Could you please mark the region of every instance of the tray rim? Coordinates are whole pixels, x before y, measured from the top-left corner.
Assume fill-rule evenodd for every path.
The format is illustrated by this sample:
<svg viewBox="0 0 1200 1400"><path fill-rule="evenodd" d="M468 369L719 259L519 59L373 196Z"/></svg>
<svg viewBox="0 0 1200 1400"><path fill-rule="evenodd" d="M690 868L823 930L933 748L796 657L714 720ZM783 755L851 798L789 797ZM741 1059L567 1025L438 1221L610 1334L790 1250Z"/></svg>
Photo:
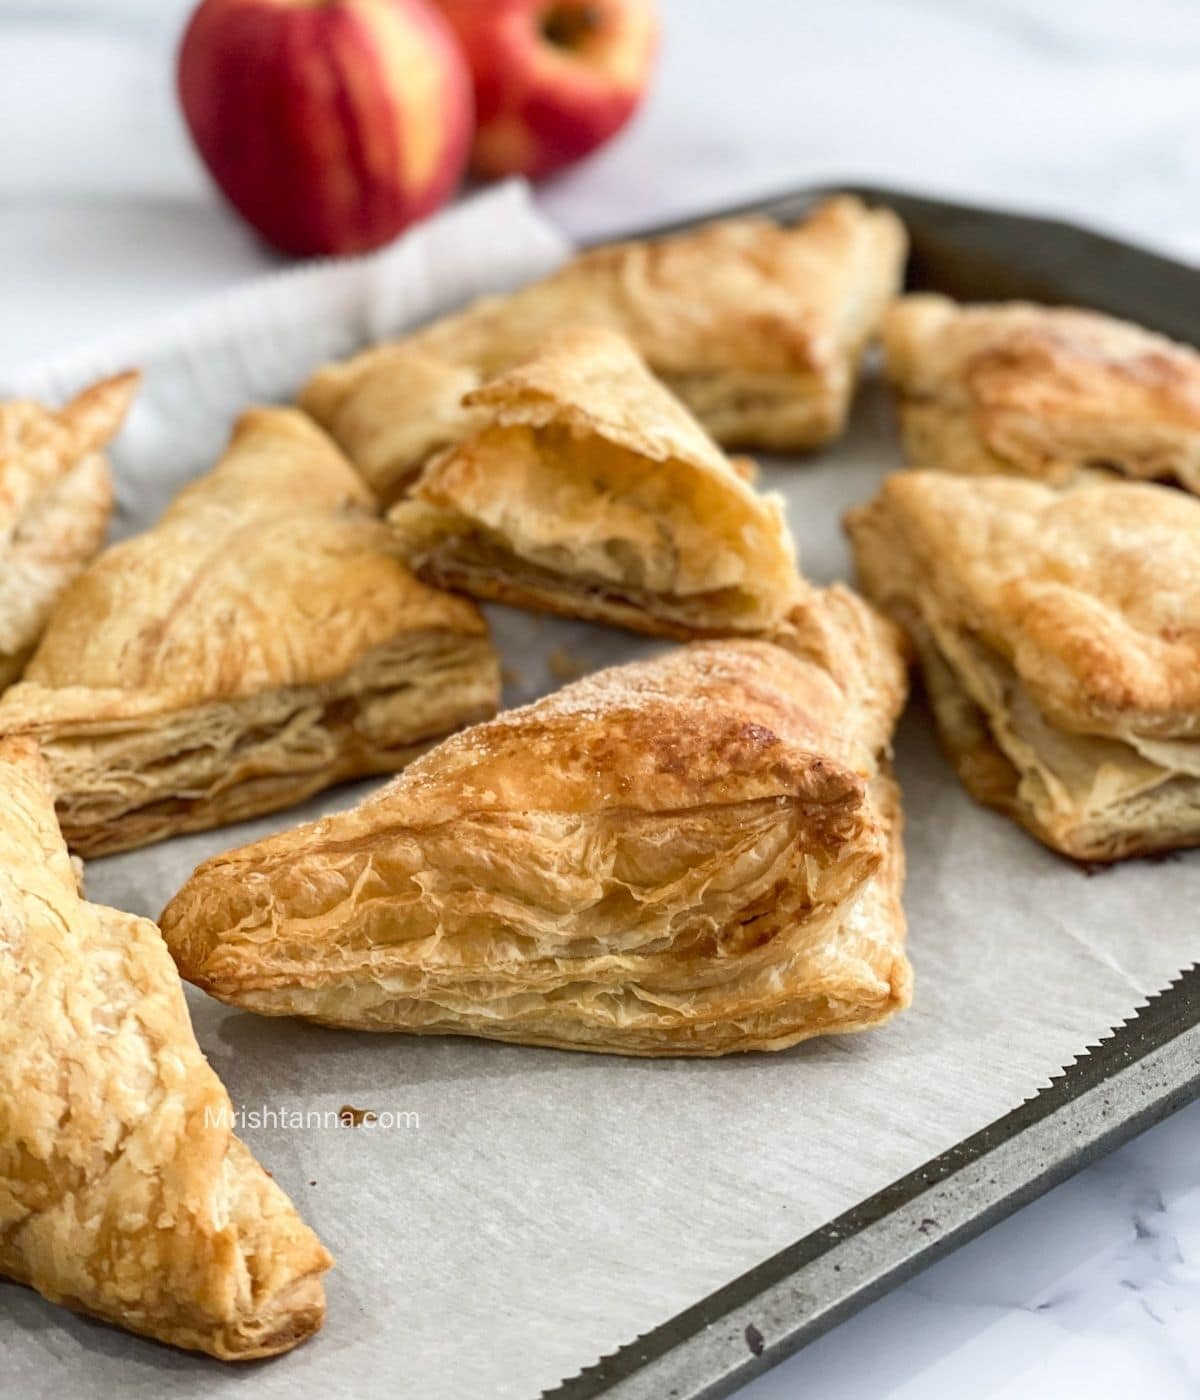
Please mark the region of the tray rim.
<svg viewBox="0 0 1200 1400"><path fill-rule="evenodd" d="M1014 1109L739 1275L669 1319L542 1393L542 1400L665 1400L714 1400L729 1395L907 1279L1200 1095L1200 960L1130 1010L1130 1015ZM1059 255L1071 248L1141 266L1156 278L1200 280L1200 268L1065 220L933 197L902 189L848 181L796 188L622 234L622 238L655 238L724 217L759 213L789 221L821 198L843 192L896 210L910 227L922 216L950 217L964 224L967 240L1003 225L1029 239L1029 253L1057 240ZM1179 337L1178 327L1153 326ZM1036 254L1029 261L1031 274L1038 274Z"/></svg>

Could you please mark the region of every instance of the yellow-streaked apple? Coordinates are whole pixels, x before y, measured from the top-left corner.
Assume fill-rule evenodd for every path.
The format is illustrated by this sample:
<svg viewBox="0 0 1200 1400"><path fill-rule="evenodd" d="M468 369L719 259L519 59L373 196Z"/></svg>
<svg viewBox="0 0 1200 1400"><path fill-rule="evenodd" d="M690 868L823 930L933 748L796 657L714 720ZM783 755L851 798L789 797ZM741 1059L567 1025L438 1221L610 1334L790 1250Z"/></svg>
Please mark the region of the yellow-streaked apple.
<svg viewBox="0 0 1200 1400"><path fill-rule="evenodd" d="M303 255L357 252L380 246L446 201L459 183L469 154L473 115L470 74L456 40L442 15L424 0L203 0L191 18L179 52L178 88L186 121L202 158L228 200L267 241L286 252Z"/></svg>
<svg viewBox="0 0 1200 1400"><path fill-rule="evenodd" d="M471 167L485 179L518 173L537 180L588 155L620 130L635 112L647 87L658 45L659 23L653 0L436 0L463 45L474 79L477 123Z"/></svg>

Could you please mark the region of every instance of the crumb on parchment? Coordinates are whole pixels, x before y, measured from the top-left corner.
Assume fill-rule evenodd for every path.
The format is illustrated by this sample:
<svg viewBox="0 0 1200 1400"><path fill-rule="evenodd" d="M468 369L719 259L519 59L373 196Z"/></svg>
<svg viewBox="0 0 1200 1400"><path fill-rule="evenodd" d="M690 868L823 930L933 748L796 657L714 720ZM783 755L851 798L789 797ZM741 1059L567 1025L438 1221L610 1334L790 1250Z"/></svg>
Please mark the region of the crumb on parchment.
<svg viewBox="0 0 1200 1400"><path fill-rule="evenodd" d="M559 647L548 653L547 666L551 676L556 680L564 683L579 679L588 671L587 664L564 647Z"/></svg>

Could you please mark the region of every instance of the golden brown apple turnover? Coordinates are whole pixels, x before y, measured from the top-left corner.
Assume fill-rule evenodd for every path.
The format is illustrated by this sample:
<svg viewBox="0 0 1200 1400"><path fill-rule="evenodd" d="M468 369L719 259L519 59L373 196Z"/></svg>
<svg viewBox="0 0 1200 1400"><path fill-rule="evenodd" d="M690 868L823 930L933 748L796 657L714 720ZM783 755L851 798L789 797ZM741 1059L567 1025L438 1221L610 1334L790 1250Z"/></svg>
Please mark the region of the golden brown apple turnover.
<svg viewBox="0 0 1200 1400"><path fill-rule="evenodd" d="M1018 303L960 306L939 295L915 295L897 302L883 322L888 375L897 391L907 456L912 465L976 474L1010 473L1063 483L1079 473L1098 471L1176 483L1200 494L1200 353L1136 326L1092 311Z"/></svg>
<svg viewBox="0 0 1200 1400"><path fill-rule="evenodd" d="M433 740L495 711L499 671L484 622L471 602L435 591L416 580L396 555L393 539L356 472L321 431L295 409L256 409L243 415L217 468L182 491L154 529L105 551L67 590L24 676L0 703L0 732L38 737L52 772L63 830L72 848L87 856L122 849L280 809L345 778L399 769Z"/></svg>
<svg viewBox="0 0 1200 1400"><path fill-rule="evenodd" d="M0 689L17 680L62 592L103 545L113 504L112 481L103 449L118 432L138 387L139 375L131 372L93 385L56 412L29 400L0 404Z"/></svg>
<svg viewBox="0 0 1200 1400"><path fill-rule="evenodd" d="M788 228L764 217L735 217L662 238L621 243L583 253L554 274L511 295L484 299L395 343L380 345L317 372L302 392L299 403L330 431L385 501L400 496L431 449L459 439L473 420L458 408L463 394L527 357L548 333L573 323L603 326L624 335L720 443L785 451L813 447L836 437L844 427L862 353L889 301L899 291L907 247L903 226L888 209L869 209L851 196L821 203L806 220Z"/></svg>
<svg viewBox="0 0 1200 1400"><path fill-rule="evenodd" d="M811 597L788 622L787 649L764 641L701 642L641 663L606 670L449 739L356 808L207 861L161 916L164 934L184 976L222 1000L251 1010L367 1030L465 1034L556 1047L641 1055L702 1055L783 1048L808 1037L875 1026L909 1003L911 974L904 952L899 798L882 753L904 695L904 669L890 630L867 620L865 606L842 592Z"/></svg>
<svg viewBox="0 0 1200 1400"><path fill-rule="evenodd" d="M409 497L390 513L404 555L418 574L431 583L518 606L607 622L652 634L686 638L768 630L782 619L801 587L779 497L759 493L619 336L604 329L576 327L552 334L529 359L468 396L467 405L479 420L471 435L429 460Z"/></svg>
<svg viewBox="0 0 1200 1400"><path fill-rule="evenodd" d="M965 477L921 470L889 477L877 499L848 517L860 577L867 594L908 629L918 651L942 738L967 788L978 800L1011 813L1046 844L1079 859L1102 861L1200 843L1200 502L1186 493L1160 486L1109 481L1064 492L1038 482L1006 477Z"/></svg>
<svg viewBox="0 0 1200 1400"><path fill-rule="evenodd" d="M84 901L55 817L49 776L32 740L3 739L0 753L0 1273L36 1289L50 1300L156 1339L232 1361L267 1356L292 1348L322 1326L325 1304L321 1276L333 1261L280 1188L234 1135L231 1101L195 1041L177 971L154 923Z"/></svg>

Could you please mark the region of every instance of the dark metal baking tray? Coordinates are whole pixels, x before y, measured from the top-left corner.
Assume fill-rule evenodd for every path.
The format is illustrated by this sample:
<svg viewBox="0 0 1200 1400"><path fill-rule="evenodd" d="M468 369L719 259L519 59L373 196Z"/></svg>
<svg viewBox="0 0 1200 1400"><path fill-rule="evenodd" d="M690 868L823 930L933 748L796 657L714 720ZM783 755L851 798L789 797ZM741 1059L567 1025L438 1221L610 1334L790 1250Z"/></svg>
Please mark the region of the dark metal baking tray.
<svg viewBox="0 0 1200 1400"><path fill-rule="evenodd" d="M984 1129L756 1266L671 1319L543 1394L547 1400L587 1400L600 1396L631 1400L714 1400L737 1389L906 1279L1122 1143L1200 1095L1200 965L1194 965L1096 1045L1087 1045L1051 1084ZM907 224L912 242L908 285L968 300L1024 298L1058 304L1080 304L1121 316L1193 345L1200 339L1200 270L1065 222L952 203L896 190L850 185L809 188L635 233L648 238L732 214L755 212L794 222L818 199L838 189L893 208Z"/></svg>

